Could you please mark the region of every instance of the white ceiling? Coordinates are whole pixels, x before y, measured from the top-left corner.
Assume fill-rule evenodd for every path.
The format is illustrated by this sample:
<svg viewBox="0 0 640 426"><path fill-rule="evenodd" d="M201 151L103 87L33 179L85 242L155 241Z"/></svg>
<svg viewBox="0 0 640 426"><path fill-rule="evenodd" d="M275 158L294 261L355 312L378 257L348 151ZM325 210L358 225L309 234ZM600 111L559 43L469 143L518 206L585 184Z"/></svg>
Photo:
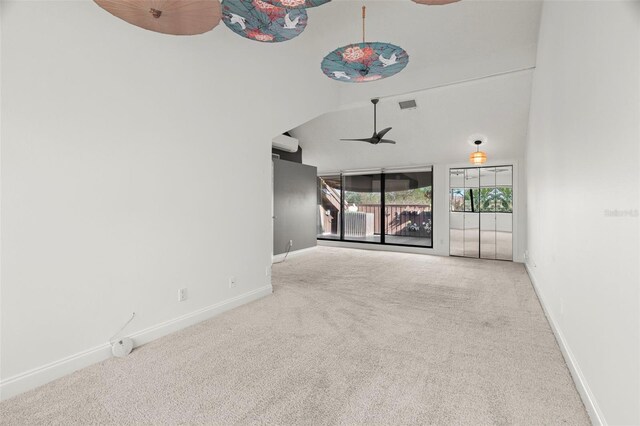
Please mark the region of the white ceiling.
<svg viewBox="0 0 640 426"><path fill-rule="evenodd" d="M348 106L376 96L386 96L422 89L447 82L456 81L503 71L529 67L535 64L537 40L542 3L538 1L493 1L465 0L445 6L426 6L417 4L409 0L391 0L367 1L335 0L329 4L309 10L308 37L319 40L314 48L319 49L326 54L338 47L361 40L361 6L367 4L367 40L388 42L399 45L410 54L410 63L403 72L389 79L363 84L339 83L341 105Z"/></svg>
<svg viewBox="0 0 640 426"><path fill-rule="evenodd" d="M320 172L327 172L361 168L464 163L474 148L467 142L472 135L483 134L488 140L484 148L491 161L500 160L509 161L522 159L528 126L532 71L524 71L506 75L425 91L413 95L388 98L383 98L378 106L378 130L388 127L394 128L386 137L397 141L397 145L371 145L366 143L340 141L339 138L353 138L370 137L373 130L373 110L371 105L327 113L293 130L292 135L300 140L305 163L317 166ZM419 108L400 111L398 100L415 99Z"/></svg>
<svg viewBox="0 0 640 426"><path fill-rule="evenodd" d="M367 1L367 40L391 42L404 48L410 54L410 63L403 72L385 80L361 84L335 83L338 93L338 109L301 125L290 132L298 138L304 150L304 162L318 166L320 171L332 171L353 168L445 163L466 160L471 148L466 142L470 135L480 133L490 138L486 150L492 158L517 159L522 157L528 123L532 70L535 66L538 31L542 4L538 1L504 1L464 0L448 6L422 6L408 0ZM361 1L335 0L330 4L310 10L309 26L305 32L316 41L314 48L329 52L334 48L361 40ZM379 129L390 126L395 127L388 136L398 141L396 146L375 146L354 142L340 142L339 138L368 137L372 132L372 108L369 100L373 97L385 97L379 106ZM400 111L396 101L416 98L419 106L416 110ZM497 77L481 78L504 73Z"/></svg>

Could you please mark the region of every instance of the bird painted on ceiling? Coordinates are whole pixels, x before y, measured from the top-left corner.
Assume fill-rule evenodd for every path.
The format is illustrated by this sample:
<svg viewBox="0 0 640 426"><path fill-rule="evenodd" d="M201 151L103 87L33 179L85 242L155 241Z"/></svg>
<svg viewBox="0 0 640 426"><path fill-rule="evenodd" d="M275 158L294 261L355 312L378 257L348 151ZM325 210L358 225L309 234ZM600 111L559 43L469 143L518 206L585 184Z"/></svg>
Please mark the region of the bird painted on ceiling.
<svg viewBox="0 0 640 426"><path fill-rule="evenodd" d="M334 77L337 78L343 78L347 80L349 80L352 78L343 71L333 71Z"/></svg>
<svg viewBox="0 0 640 426"><path fill-rule="evenodd" d="M300 16L298 16L293 20L291 20L290 15L290 13L287 13L284 18L286 24L282 27L285 29L296 29L300 19Z"/></svg>
<svg viewBox="0 0 640 426"><path fill-rule="evenodd" d="M242 30L246 30L246 18L236 14L230 13L230 23L233 24L238 24L241 26Z"/></svg>
<svg viewBox="0 0 640 426"><path fill-rule="evenodd" d="M395 64L398 63L397 57L395 53L393 53L389 59L384 58L382 55L379 55L379 59L380 61L383 65L383 67L387 67Z"/></svg>

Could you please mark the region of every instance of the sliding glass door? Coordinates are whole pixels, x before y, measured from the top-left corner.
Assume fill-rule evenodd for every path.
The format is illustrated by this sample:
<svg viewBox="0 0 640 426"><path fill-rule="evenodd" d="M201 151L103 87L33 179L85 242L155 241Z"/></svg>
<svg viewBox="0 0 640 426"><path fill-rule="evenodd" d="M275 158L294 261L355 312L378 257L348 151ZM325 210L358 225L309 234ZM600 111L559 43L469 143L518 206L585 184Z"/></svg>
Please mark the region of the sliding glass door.
<svg viewBox="0 0 640 426"><path fill-rule="evenodd" d="M318 181L318 239L328 239L368 243L433 248L432 238L433 174L430 167L419 171L415 170L357 174L348 172L343 175L319 176Z"/></svg>
<svg viewBox="0 0 640 426"><path fill-rule="evenodd" d="M341 175L329 176L318 177L318 210L317 233L317 238L332 239L340 239L341 231L339 214L341 210L342 186Z"/></svg>
<svg viewBox="0 0 640 426"><path fill-rule="evenodd" d="M370 175L351 175L343 177L344 193L344 202L343 217L342 221L344 229L343 236L345 241L381 242L380 222L381 204L381 183L382 179L380 174L374 174Z"/></svg>
<svg viewBox="0 0 640 426"><path fill-rule="evenodd" d="M395 244L428 247L432 247L432 172L407 172L405 173L384 173L385 194L384 198L385 210L385 243L390 244Z"/></svg>

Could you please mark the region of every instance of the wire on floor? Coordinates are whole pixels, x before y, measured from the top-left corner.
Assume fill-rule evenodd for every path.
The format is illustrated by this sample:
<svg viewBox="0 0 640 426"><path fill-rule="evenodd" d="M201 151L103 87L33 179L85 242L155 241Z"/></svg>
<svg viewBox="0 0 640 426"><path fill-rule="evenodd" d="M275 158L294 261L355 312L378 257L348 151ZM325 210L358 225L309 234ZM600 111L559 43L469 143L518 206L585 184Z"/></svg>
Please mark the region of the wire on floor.
<svg viewBox="0 0 640 426"><path fill-rule="evenodd" d="M289 243L287 251L285 255L285 256L282 261L274 262L271 264L278 264L283 263L285 262L292 247L292 245L293 244Z"/></svg>

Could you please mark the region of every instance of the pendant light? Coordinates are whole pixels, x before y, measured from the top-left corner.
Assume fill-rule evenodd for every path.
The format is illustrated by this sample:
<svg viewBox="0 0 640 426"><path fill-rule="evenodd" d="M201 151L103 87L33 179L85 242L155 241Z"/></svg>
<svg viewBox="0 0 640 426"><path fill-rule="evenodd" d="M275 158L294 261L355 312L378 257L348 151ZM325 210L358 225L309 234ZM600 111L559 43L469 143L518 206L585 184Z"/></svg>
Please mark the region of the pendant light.
<svg viewBox="0 0 640 426"><path fill-rule="evenodd" d="M362 32L363 38L362 43L351 44L339 48L326 55L321 64L321 69L326 76L335 80L348 83L360 83L374 81L389 77L398 73L406 67L409 61L409 56L405 50L393 44L377 42L367 42L365 36L366 6L362 6Z"/></svg>
<svg viewBox="0 0 640 426"><path fill-rule="evenodd" d="M483 142L481 140L477 140L473 143L476 145L476 152L471 153L470 158L470 160L471 164L476 165L480 165L484 164L487 160L487 156L485 152L479 150L479 149Z"/></svg>

